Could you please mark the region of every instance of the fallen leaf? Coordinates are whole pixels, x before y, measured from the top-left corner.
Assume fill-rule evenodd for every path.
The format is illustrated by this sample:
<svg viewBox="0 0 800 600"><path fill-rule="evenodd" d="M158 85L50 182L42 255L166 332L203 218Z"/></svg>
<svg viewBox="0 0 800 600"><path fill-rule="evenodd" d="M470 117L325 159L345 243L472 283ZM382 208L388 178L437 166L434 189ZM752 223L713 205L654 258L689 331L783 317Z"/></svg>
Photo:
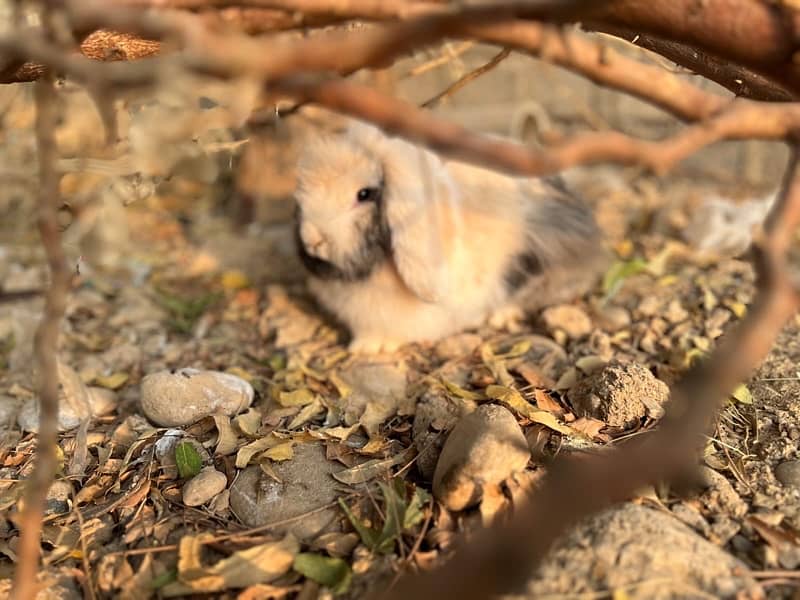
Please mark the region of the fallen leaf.
<svg viewBox="0 0 800 600"><path fill-rule="evenodd" d="M542 389L535 389L533 393L538 408L552 413L559 417L563 417L565 410L548 392Z"/></svg>
<svg viewBox="0 0 800 600"><path fill-rule="evenodd" d="M745 384L741 384L731 393L731 397L740 403L749 405L753 404L753 398L751 393Z"/></svg>
<svg viewBox="0 0 800 600"><path fill-rule="evenodd" d="M179 442L175 448L175 457L178 470L180 477L184 479L190 479L199 473L202 468L202 459L192 443L188 442Z"/></svg>
<svg viewBox="0 0 800 600"><path fill-rule="evenodd" d="M289 535L280 541L263 543L237 552L211 566L203 566L201 560L201 550L203 543L214 537L209 534L201 534L197 536L183 536L179 546L178 581L164 586L161 591L164 596L169 597L194 593L207 593L271 582L287 572L292 566L295 557L299 551L299 544L293 536Z"/></svg>
<svg viewBox="0 0 800 600"><path fill-rule="evenodd" d="M214 415L213 417L218 434L217 445L216 443L215 454L223 456L231 454L235 451L238 442L238 438L231 424L230 417L223 415Z"/></svg>
<svg viewBox="0 0 800 600"><path fill-rule="evenodd" d="M515 389L502 386L492 385L486 387L486 396L497 400L522 416L532 421L546 426L562 434L569 435L573 433L571 428L559 422L555 415L549 412L542 410L536 408L529 402Z"/></svg>
<svg viewBox="0 0 800 600"><path fill-rule="evenodd" d="M271 460L278 462L292 459L294 455L293 447L295 442L289 441L281 443L270 448L261 454L260 457L268 458Z"/></svg>
<svg viewBox="0 0 800 600"><path fill-rule="evenodd" d="M294 560L293 569L308 578L330 589L336 595L346 592L350 585L352 577L352 572L348 563L339 558L334 558L315 553L306 552L298 554Z"/></svg>
<svg viewBox="0 0 800 600"><path fill-rule="evenodd" d="M107 389L116 390L120 388L128 381L129 377L128 373L116 372L107 376L99 376L94 379L93 384Z"/></svg>
<svg viewBox="0 0 800 600"><path fill-rule="evenodd" d="M450 381L442 379L442 382L446 389L452 394L460 398L468 400L477 401L481 399L482 395L477 392L465 389Z"/></svg>
<svg viewBox="0 0 800 600"><path fill-rule="evenodd" d="M571 423L570 426L576 432L583 434L592 439L598 437L601 429L605 428L607 423L596 419L584 417L580 417Z"/></svg>
<svg viewBox="0 0 800 600"><path fill-rule="evenodd" d="M284 407L289 407L304 406L310 404L315 401L315 396L313 392L305 387L291 392L280 391L278 395L277 402Z"/></svg>
<svg viewBox="0 0 800 600"><path fill-rule="evenodd" d="M603 278L602 287L604 293L607 299L615 295L626 279L632 276L643 272L647 270L648 264L646 261L640 258L635 258L625 261L617 261L610 267Z"/></svg>
<svg viewBox="0 0 800 600"><path fill-rule="evenodd" d="M406 462L411 459L414 453L414 449L410 448L390 458L369 460L354 467L333 473L332 476L337 480L348 485L355 485L364 483L380 475L384 474L394 466Z"/></svg>
<svg viewBox="0 0 800 600"><path fill-rule="evenodd" d="M235 461L235 466L240 469L246 467L249 463L252 457L280 443L274 436L270 435L254 441L240 448L237 453Z"/></svg>
<svg viewBox="0 0 800 600"><path fill-rule="evenodd" d="M313 402L303 407L301 411L297 414L287 426L287 429L292 430L297 429L325 411L325 409L320 398L315 396Z"/></svg>
<svg viewBox="0 0 800 600"><path fill-rule="evenodd" d="M235 290L247 287L250 285L247 276L242 271L236 270L228 270L223 273L221 277L221 283L223 287L228 290Z"/></svg>
<svg viewBox="0 0 800 600"><path fill-rule="evenodd" d="M235 417L233 423L239 430L243 434L249 437L256 437L261 426L262 418L260 411L251 407L246 413L239 415Z"/></svg>

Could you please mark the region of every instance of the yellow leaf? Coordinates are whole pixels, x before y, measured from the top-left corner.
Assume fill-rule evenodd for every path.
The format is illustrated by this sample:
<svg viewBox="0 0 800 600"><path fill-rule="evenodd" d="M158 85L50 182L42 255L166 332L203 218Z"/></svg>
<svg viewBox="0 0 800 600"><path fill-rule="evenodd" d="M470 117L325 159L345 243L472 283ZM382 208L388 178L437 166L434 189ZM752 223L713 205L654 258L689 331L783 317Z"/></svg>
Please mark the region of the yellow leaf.
<svg viewBox="0 0 800 600"><path fill-rule="evenodd" d="M482 398L481 394L473 391L467 390L459 386L453 382L447 380L443 380L443 383L446 389L451 393L456 396L464 399L476 401Z"/></svg>
<svg viewBox="0 0 800 600"><path fill-rule="evenodd" d="M741 384L732 392L731 397L737 401L743 404L753 404L753 398L751 393L749 389L743 384Z"/></svg>
<svg viewBox="0 0 800 600"><path fill-rule="evenodd" d="M279 392L277 400L280 405L284 407L303 406L313 403L315 399L313 392L306 388L302 388L289 392L283 391Z"/></svg>
<svg viewBox="0 0 800 600"><path fill-rule="evenodd" d="M486 393L488 397L495 399L506 405L515 412L532 421L543 425L565 435L570 435L574 433L572 429L558 421L558 419L551 413L536 408L521 395L521 393L514 389L496 385L491 385L486 388Z"/></svg>
<svg viewBox="0 0 800 600"><path fill-rule="evenodd" d="M741 302L730 300L724 300L723 303L737 318L742 319L746 315L747 311L747 306Z"/></svg>
<svg viewBox="0 0 800 600"><path fill-rule="evenodd" d="M228 270L223 273L221 277L221 283L224 288L228 290L235 290L244 288L249 286L249 282L247 277L242 271L236 270Z"/></svg>
<svg viewBox="0 0 800 600"><path fill-rule="evenodd" d="M250 383L253 383L254 379L253 375L244 369L235 366L227 369L226 370L227 373L237 376L240 378L245 380Z"/></svg>
<svg viewBox="0 0 800 600"><path fill-rule="evenodd" d="M294 454L293 448L294 442L288 441L279 444L270 448L261 454L260 457L267 458L276 462L288 460L293 458Z"/></svg>
<svg viewBox="0 0 800 600"><path fill-rule="evenodd" d="M240 448L236 455L235 466L240 469L246 467L249 463L253 456L266 450L280 443L274 436L270 435L252 442Z"/></svg>
<svg viewBox="0 0 800 600"><path fill-rule="evenodd" d="M95 378L94 383L95 384L101 387L113 390L119 389L128 381L129 377L128 373L116 372L107 376L99 376Z"/></svg>

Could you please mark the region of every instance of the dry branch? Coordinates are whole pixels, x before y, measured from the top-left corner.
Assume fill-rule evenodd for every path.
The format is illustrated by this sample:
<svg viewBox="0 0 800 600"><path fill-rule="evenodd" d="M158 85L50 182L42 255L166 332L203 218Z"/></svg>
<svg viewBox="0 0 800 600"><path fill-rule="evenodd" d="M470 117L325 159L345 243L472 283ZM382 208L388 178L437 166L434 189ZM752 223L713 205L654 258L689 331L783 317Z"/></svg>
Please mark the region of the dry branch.
<svg viewBox="0 0 800 600"><path fill-rule="evenodd" d="M457 550L453 558L440 569L404 580L388 594L375 596L384 600L452 597L470 600L484 599L503 592L518 591L559 535L582 518L628 498L642 486L682 475L694 464L702 438L720 405L739 382L744 381L767 353L784 324L800 307L798 292L791 284L786 259L788 247L800 222L800 164L795 146L780 199L773 208L758 247L757 275L760 291L746 319L733 331L725 335L709 362L694 369L673 389L667 412L657 431L606 453L589 457L559 459L552 465L527 503L519 507L508 523L481 532Z"/></svg>
<svg viewBox="0 0 800 600"><path fill-rule="evenodd" d="M27 482L20 524L21 535L12 595L19 599L33 598L36 593L42 519L47 493L56 471L57 421L59 384L57 370L57 352L60 327L65 310L67 294L70 286L70 274L61 244L61 236L57 218L58 196L58 174L56 168L57 149L54 134L58 120L54 82L52 75L46 74L37 83L35 88L36 112L36 136L39 166L39 191L37 223L49 265L51 280L45 298L45 312L35 335L35 353L38 370L40 414L35 467Z"/></svg>
<svg viewBox="0 0 800 600"><path fill-rule="evenodd" d="M513 174L535 176L551 174L574 166L611 162L620 164L644 166L658 174L664 174L686 157L707 146L723 140L750 139L779 140L787 138L800 128L800 104L774 104L738 99L716 116L686 128L673 136L661 141L645 141L616 132L580 134L543 149L532 148L516 143L480 135L453 123L448 122L410 104L385 95L369 87L342 80L315 81L303 77L275 83L271 90L283 92L302 102L313 102L345 114L375 123L388 131L453 157Z"/></svg>

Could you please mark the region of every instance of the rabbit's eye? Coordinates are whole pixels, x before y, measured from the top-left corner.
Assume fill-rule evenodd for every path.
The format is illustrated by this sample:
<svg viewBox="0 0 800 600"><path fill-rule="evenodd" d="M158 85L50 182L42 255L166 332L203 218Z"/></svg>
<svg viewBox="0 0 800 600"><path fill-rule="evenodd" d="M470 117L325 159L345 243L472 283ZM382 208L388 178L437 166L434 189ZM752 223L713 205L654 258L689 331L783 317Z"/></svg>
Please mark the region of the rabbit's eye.
<svg viewBox="0 0 800 600"><path fill-rule="evenodd" d="M358 202L368 202L376 200L378 193L378 188L361 188L357 193L357 198Z"/></svg>

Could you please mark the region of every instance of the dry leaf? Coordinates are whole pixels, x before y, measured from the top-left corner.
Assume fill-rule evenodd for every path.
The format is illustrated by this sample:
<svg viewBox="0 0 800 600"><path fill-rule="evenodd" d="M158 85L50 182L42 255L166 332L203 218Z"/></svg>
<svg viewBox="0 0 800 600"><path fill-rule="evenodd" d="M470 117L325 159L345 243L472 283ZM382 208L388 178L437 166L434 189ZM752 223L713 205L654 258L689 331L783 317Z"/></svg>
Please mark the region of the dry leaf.
<svg viewBox="0 0 800 600"><path fill-rule="evenodd" d="M384 474L394 466L406 462L412 458L414 453L414 449L410 448L405 451L387 459L374 459L355 466L332 474L335 479L343 483L350 485L354 485L364 483L380 475Z"/></svg>
<svg viewBox="0 0 800 600"><path fill-rule="evenodd" d="M313 402L303 407L301 411L297 414L287 426L287 429L291 430L299 428L317 416L323 413L325 409L320 398L315 396Z"/></svg>
<svg viewBox="0 0 800 600"><path fill-rule="evenodd" d="M239 430L243 434L249 437L256 437L261 426L262 416L260 412L257 409L251 408L245 413L235 417L233 423Z"/></svg>
<svg viewBox="0 0 800 600"><path fill-rule="evenodd" d="M240 448L236 455L235 466L241 469L247 466L252 458L254 456L280 443L280 441L272 435L270 435L254 441Z"/></svg>
<svg viewBox="0 0 800 600"><path fill-rule="evenodd" d="M535 389L533 393L538 408L552 413L559 417L563 417L565 413L565 409L555 400L552 397L547 391L540 389Z"/></svg>
<svg viewBox="0 0 800 600"><path fill-rule="evenodd" d="M277 462L292 459L294 455L293 447L294 443L293 441L286 441L270 448L261 454L259 458L269 458L269 459Z"/></svg>
<svg viewBox="0 0 800 600"><path fill-rule="evenodd" d="M224 456L231 454L235 451L238 441L237 435L233 429L230 418L224 415L214 415L213 417L218 434L217 445L216 443L215 454Z"/></svg>
<svg viewBox="0 0 800 600"><path fill-rule="evenodd" d="M542 410L536 408L523 397L520 392L512 388L494 385L491 385L486 388L486 393L489 397L497 400L522 416L532 421L546 426L562 434L569 435L573 433L571 428L559 422L555 415L549 412Z"/></svg>
<svg viewBox="0 0 800 600"><path fill-rule="evenodd" d="M606 423L596 419L584 417L580 417L570 424L570 426L574 431L583 434L592 439L598 437L600 433L600 430L606 427Z"/></svg>
<svg viewBox="0 0 800 600"><path fill-rule="evenodd" d="M314 402L315 396L313 392L306 388L302 388L289 392L281 391L278 395L277 402L283 407L298 407L305 406Z"/></svg>
<svg viewBox="0 0 800 600"><path fill-rule="evenodd" d="M299 544L293 536L289 535L281 541L265 543L239 551L209 567L203 566L201 560L201 550L203 542L214 538L209 534L201 534L197 536L186 536L180 541L178 571L179 581L166 585L161 591L164 596L170 597L195 593L206 593L244 587L271 582L287 572L291 567L295 557L299 551Z"/></svg>
<svg viewBox="0 0 800 600"><path fill-rule="evenodd" d="M117 372L107 376L99 376L94 379L93 384L108 389L115 390L120 388L128 381L129 377L128 373Z"/></svg>

